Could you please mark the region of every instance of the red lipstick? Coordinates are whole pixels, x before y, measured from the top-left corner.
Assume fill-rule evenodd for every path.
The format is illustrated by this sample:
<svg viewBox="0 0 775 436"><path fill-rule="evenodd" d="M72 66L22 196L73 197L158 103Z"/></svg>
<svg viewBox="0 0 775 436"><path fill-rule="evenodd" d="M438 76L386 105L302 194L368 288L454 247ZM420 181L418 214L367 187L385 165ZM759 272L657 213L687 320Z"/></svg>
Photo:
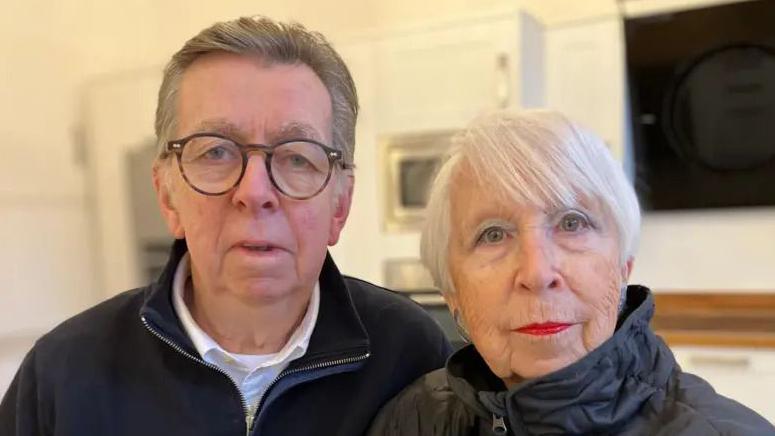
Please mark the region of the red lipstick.
<svg viewBox="0 0 775 436"><path fill-rule="evenodd" d="M573 324L550 322L546 323L540 323L530 324L516 329L516 331L521 333L540 336L556 334L565 330Z"/></svg>

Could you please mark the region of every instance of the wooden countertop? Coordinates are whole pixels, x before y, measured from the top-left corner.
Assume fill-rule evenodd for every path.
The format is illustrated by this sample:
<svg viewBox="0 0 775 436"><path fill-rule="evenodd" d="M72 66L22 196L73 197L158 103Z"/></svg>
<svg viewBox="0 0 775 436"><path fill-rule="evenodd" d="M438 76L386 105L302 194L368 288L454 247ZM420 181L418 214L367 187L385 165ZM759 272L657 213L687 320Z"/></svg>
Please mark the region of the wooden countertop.
<svg viewBox="0 0 775 436"><path fill-rule="evenodd" d="M665 291L656 291L655 296L656 312L651 324L655 331L666 340L669 345L689 345L735 347L775 348L775 292L714 292L692 293Z"/></svg>

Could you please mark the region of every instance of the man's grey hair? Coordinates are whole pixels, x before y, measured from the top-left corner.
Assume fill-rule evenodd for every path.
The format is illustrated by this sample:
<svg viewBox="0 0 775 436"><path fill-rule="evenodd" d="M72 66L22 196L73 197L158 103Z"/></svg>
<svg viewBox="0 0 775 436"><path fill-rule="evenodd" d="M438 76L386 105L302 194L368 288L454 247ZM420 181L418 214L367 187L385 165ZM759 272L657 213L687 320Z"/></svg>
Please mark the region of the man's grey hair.
<svg viewBox="0 0 775 436"><path fill-rule="evenodd" d="M508 111L502 110L479 117L453 138L449 156L438 172L430 193L425 224L421 239L421 259L429 270L436 286L443 292L454 292L454 284L451 280L448 261L451 220L451 206L452 184L461 171L470 171L472 176L509 202L547 207L578 207L582 200L598 202L616 225L622 264L634 255L638 244L641 216L637 197L619 162L615 161L603 140L556 112L547 110Z"/></svg>
<svg viewBox="0 0 775 436"><path fill-rule="evenodd" d="M355 136L355 126L359 107L355 85L348 68L329 42L320 33L309 31L299 23L281 23L265 17L257 16L216 23L191 39L174 55L166 66L158 97L155 126L159 149L157 161L166 157L163 152L167 142L173 139L177 126L176 104L182 76L188 67L201 56L215 52L225 52L261 58L268 63L293 64L299 63L307 65L320 79L330 95L332 104L332 147L343 151L345 163L353 163Z"/></svg>

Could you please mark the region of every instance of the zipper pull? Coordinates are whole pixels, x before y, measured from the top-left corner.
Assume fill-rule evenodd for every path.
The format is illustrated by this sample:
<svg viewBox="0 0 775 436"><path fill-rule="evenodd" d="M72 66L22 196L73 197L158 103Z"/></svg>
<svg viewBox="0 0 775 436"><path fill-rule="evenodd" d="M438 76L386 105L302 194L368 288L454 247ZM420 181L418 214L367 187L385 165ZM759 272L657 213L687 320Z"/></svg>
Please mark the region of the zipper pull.
<svg viewBox="0 0 775 436"><path fill-rule="evenodd" d="M508 429L503 418L503 417L498 416L493 413L492 418L493 416L493 421L492 430L495 435L507 435Z"/></svg>
<svg viewBox="0 0 775 436"><path fill-rule="evenodd" d="M254 419L253 414L249 411L247 415L246 416L246 436L250 436L251 431Z"/></svg>

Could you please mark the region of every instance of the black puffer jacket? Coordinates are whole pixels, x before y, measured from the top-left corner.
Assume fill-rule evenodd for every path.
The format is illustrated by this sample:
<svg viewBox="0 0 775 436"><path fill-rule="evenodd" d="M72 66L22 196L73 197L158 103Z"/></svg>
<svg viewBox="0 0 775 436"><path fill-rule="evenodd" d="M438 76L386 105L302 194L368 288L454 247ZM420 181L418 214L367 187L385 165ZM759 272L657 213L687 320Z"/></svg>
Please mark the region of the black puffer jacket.
<svg viewBox="0 0 775 436"><path fill-rule="evenodd" d="M740 404L716 393L710 385L699 377L681 371L668 347L650 330L649 323L654 311L653 297L648 289L632 285L628 290L627 308L613 337L575 364L545 376L524 382L508 390L491 372L473 345L462 349L448 359L446 368L429 373L404 390L379 413L370 432L370 436L397 435L406 436L507 434L516 435L591 434L640 435L775 435L775 428L763 418Z"/></svg>

